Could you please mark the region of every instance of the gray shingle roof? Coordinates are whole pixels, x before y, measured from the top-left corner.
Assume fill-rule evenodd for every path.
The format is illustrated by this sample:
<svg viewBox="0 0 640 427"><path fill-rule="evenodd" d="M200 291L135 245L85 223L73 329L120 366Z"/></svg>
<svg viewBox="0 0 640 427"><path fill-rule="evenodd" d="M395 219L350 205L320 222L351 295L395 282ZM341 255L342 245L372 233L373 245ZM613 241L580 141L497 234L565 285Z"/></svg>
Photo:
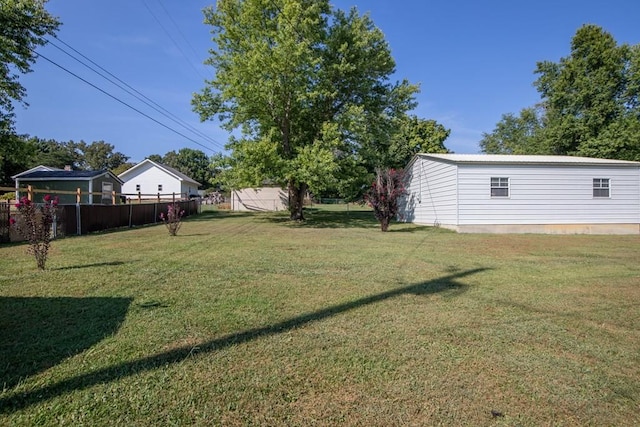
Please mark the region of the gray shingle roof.
<svg viewBox="0 0 640 427"><path fill-rule="evenodd" d="M25 174L20 176L21 179L43 178L64 179L71 179L75 180L82 179L90 179L104 174L108 171L104 170L95 171L77 170L68 171L62 170L54 170L50 171L36 171Z"/></svg>

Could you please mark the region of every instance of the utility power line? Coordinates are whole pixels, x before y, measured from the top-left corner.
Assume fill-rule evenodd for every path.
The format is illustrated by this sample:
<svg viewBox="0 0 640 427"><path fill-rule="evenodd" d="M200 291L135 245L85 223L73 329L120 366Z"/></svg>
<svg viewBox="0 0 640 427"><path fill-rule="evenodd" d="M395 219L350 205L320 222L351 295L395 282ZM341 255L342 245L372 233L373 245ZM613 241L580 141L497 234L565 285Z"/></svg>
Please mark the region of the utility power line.
<svg viewBox="0 0 640 427"><path fill-rule="evenodd" d="M200 77L204 80L207 78L197 69L193 63L187 56L184 51L172 36L170 33L149 6L145 0L141 0L147 10L154 19L163 30L167 36L172 42L175 46L180 52L187 62Z"/></svg>
<svg viewBox="0 0 640 427"><path fill-rule="evenodd" d="M215 152L213 149L172 128L138 109L94 84L85 79L61 65L38 52L32 49L30 49L34 55L38 56L55 66L59 68L104 94L118 102L126 106L136 112L172 132L180 136L209 151Z"/></svg>
<svg viewBox="0 0 640 427"><path fill-rule="evenodd" d="M166 109L107 70L59 38L55 37L57 41L63 44L70 49L113 78L112 79L81 60L61 47L51 40L48 40L49 43L78 62L103 78L137 99L183 128L204 139L223 150L224 145L194 127L170 112Z"/></svg>
<svg viewBox="0 0 640 427"><path fill-rule="evenodd" d="M157 0L164 12L177 30L179 35L180 35L190 49L193 54L195 59L198 60L198 54L191 43L189 41L181 30L179 26L168 11L165 6L162 0Z"/></svg>

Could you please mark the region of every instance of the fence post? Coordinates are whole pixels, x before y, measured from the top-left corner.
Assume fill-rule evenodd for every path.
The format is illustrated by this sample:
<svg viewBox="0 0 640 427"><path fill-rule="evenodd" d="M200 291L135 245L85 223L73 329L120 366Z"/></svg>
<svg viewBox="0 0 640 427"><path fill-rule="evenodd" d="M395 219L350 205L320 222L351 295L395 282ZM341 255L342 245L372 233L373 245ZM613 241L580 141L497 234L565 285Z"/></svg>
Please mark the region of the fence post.
<svg viewBox="0 0 640 427"><path fill-rule="evenodd" d="M175 192L173 192L172 195L172 203L175 204Z"/></svg>
<svg viewBox="0 0 640 427"><path fill-rule="evenodd" d="M81 190L82 189L78 188L76 190L76 203L79 204L81 203Z"/></svg>
<svg viewBox="0 0 640 427"><path fill-rule="evenodd" d="M112 191L112 204L115 205L116 203L116 192L114 191Z"/></svg>
<svg viewBox="0 0 640 427"><path fill-rule="evenodd" d="M28 185L27 188L27 196L29 201L33 201L33 189L31 185Z"/></svg>
<svg viewBox="0 0 640 427"><path fill-rule="evenodd" d="M160 203L161 198L160 200L160 194L158 191L157 196L157 203Z"/></svg>
<svg viewBox="0 0 640 427"><path fill-rule="evenodd" d="M141 193L139 190L138 195L138 203L141 204Z"/></svg>

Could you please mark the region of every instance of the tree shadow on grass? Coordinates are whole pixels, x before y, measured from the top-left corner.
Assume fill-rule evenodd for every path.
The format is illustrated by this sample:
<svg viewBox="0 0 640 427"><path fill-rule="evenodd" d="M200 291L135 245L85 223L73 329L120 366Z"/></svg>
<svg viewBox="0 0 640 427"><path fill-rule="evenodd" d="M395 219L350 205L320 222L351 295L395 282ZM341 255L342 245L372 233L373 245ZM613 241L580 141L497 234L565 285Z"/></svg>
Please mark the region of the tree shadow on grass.
<svg viewBox="0 0 640 427"><path fill-rule="evenodd" d="M265 216L265 220L274 223L279 223L290 227L313 228L326 228L330 229L347 228L379 228L379 224L375 218L372 212L360 210L345 211L337 211L323 210L312 208L306 208L304 212L305 220L301 222L291 221L288 216L280 215Z"/></svg>
<svg viewBox="0 0 640 427"><path fill-rule="evenodd" d="M35 297L0 297L0 333L2 340L0 347L0 385L10 389L23 379L56 365L66 358L81 353L107 336L116 332L124 320L132 298L82 298L60 297L47 298Z"/></svg>
<svg viewBox="0 0 640 427"><path fill-rule="evenodd" d="M204 221L208 221L214 219L231 218L250 217L256 214L253 212L242 212L226 210L205 210L200 213L192 215L183 219L186 221L193 222Z"/></svg>
<svg viewBox="0 0 640 427"><path fill-rule="evenodd" d="M171 364L178 363L188 358L201 354L211 353L230 346L249 342L262 337L276 335L362 307L406 294L425 295L444 293L452 297L467 291L468 286L456 280L487 270L481 268L454 273L437 279L392 289L388 291L307 313L273 324L228 335L201 343L195 346L185 346L76 376L62 381L22 393L9 393L0 399L0 413L9 413L69 392L86 389L95 385L116 381L122 378L153 370Z"/></svg>
<svg viewBox="0 0 640 427"><path fill-rule="evenodd" d="M60 267L52 268L49 270L56 271L87 268L107 266L114 266L123 265L126 263L122 261L112 261L108 262L104 262L85 264Z"/></svg>

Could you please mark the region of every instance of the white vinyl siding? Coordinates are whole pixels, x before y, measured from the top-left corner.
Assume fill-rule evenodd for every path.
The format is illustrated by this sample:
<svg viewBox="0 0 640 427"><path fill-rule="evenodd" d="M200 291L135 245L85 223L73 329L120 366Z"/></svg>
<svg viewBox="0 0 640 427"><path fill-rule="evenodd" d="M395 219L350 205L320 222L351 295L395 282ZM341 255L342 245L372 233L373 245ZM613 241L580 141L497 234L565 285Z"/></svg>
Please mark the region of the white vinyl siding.
<svg viewBox="0 0 640 427"><path fill-rule="evenodd" d="M401 200L399 216L402 221L431 225L450 224L457 222L457 170L455 165L443 162L437 162L417 157L405 175L405 182L407 193Z"/></svg>
<svg viewBox="0 0 640 427"><path fill-rule="evenodd" d="M599 165L525 165L503 164L459 164L458 169L458 195L459 225L486 224L559 224L592 223L638 223L640 214L640 196L638 168L630 167L611 167ZM616 182L615 197L593 197L594 176L607 176L612 182ZM491 196L487 191L487 182L493 177L509 177L509 198Z"/></svg>
<svg viewBox="0 0 640 427"><path fill-rule="evenodd" d="M185 191L181 187L181 181L162 170L150 164L145 164L127 174L122 174L121 177L124 181L123 188L123 193L131 194L127 197L136 197L139 191L144 197L150 198L157 197L157 193L166 194L170 195L174 193L179 194ZM169 198L172 196L163 196Z"/></svg>

